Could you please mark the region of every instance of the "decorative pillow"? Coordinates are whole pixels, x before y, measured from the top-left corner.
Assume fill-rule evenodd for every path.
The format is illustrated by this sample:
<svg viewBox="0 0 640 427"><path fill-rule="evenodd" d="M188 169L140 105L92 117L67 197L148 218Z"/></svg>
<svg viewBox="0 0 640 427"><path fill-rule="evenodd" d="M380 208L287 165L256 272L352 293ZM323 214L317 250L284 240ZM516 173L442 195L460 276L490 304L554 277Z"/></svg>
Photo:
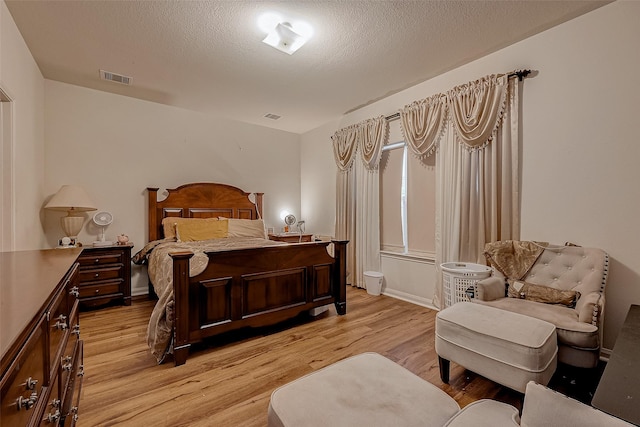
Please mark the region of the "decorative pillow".
<svg viewBox="0 0 640 427"><path fill-rule="evenodd" d="M579 297L579 292L572 290L560 290L555 288L539 285L532 284L527 282L508 279L508 297L524 299L542 303L559 304L569 307L575 307L576 302Z"/></svg>
<svg viewBox="0 0 640 427"><path fill-rule="evenodd" d="M228 219L228 237L249 237L268 238L263 220L261 219L256 220L242 219ZM219 220L226 219L221 217L220 216Z"/></svg>
<svg viewBox="0 0 640 427"><path fill-rule="evenodd" d="M162 224L163 228L164 238L176 238L176 226L178 223L193 222L212 221L216 221L219 219L215 217L207 218L193 218L171 217L167 217L162 220Z"/></svg>
<svg viewBox="0 0 640 427"><path fill-rule="evenodd" d="M180 222L176 224L176 236L178 240L183 242L198 241L222 238L226 238L228 233L228 221L222 221L215 218L210 218L206 219L201 219L198 221L192 221Z"/></svg>

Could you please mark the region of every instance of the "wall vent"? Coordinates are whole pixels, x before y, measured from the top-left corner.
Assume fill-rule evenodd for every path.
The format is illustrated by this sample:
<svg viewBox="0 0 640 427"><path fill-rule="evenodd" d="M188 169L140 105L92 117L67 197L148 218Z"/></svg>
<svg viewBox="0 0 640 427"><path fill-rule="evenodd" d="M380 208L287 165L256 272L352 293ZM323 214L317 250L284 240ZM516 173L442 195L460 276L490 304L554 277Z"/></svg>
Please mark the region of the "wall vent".
<svg viewBox="0 0 640 427"><path fill-rule="evenodd" d="M282 117L279 115L274 114L270 113L268 113L264 115L264 117L269 119L276 120L280 119Z"/></svg>
<svg viewBox="0 0 640 427"><path fill-rule="evenodd" d="M100 75L101 79L118 83L126 85L130 85L133 78L122 75L102 70L100 70Z"/></svg>

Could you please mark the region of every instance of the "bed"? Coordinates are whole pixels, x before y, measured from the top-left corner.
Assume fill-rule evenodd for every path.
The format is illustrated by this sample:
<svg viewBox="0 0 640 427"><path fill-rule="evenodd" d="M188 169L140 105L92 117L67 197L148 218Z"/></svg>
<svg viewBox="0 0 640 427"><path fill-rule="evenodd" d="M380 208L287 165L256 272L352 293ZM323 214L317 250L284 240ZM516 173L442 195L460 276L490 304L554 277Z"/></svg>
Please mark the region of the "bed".
<svg viewBox="0 0 640 427"><path fill-rule="evenodd" d="M276 324L318 307L334 304L339 315L346 314L346 241L323 241L291 244L267 240L266 234L260 237L232 233L231 224L261 224L263 193L247 193L236 187L214 183L194 183L167 190L169 196L158 202L158 188L148 188L148 225L149 243L134 258L134 262L148 264L151 291L158 295L158 299L150 320L147 337L152 352L160 364L171 352L176 366L185 363L192 345L222 333L246 327L261 327ZM202 241L186 242L164 234L170 222L178 231L182 229L178 222L203 222L199 221L185 221L180 218L196 218L207 222L219 220L229 224L228 237Z"/></svg>

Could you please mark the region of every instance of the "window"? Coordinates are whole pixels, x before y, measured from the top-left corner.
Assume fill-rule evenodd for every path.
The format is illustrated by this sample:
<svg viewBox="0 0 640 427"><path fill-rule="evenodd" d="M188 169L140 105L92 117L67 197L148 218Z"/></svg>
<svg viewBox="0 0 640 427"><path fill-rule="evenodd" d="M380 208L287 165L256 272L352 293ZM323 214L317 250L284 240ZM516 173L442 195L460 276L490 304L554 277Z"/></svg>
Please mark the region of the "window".
<svg viewBox="0 0 640 427"><path fill-rule="evenodd" d="M398 129L390 128L390 141L399 141L385 146L380 165L380 212L381 234L381 250L407 254L422 255L433 254L435 250L435 159L434 155L425 159L420 159L411 154L407 144L403 141L399 131L399 122L392 122Z"/></svg>

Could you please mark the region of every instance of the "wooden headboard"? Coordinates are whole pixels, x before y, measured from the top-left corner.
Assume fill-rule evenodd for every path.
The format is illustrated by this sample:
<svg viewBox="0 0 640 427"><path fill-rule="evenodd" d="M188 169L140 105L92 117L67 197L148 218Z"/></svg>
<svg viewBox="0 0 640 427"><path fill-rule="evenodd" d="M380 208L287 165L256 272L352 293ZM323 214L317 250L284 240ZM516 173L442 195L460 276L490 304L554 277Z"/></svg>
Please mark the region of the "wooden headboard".
<svg viewBox="0 0 640 427"><path fill-rule="evenodd" d="M247 193L240 189L226 184L210 183L192 183L183 185L174 189L167 189L168 195L164 200L158 202L157 197L158 188L147 188L148 194L148 241L157 240L163 238L162 220L167 217L198 218L221 217L241 219L259 219L262 212L263 193L255 193L255 204L248 199L251 193Z"/></svg>

